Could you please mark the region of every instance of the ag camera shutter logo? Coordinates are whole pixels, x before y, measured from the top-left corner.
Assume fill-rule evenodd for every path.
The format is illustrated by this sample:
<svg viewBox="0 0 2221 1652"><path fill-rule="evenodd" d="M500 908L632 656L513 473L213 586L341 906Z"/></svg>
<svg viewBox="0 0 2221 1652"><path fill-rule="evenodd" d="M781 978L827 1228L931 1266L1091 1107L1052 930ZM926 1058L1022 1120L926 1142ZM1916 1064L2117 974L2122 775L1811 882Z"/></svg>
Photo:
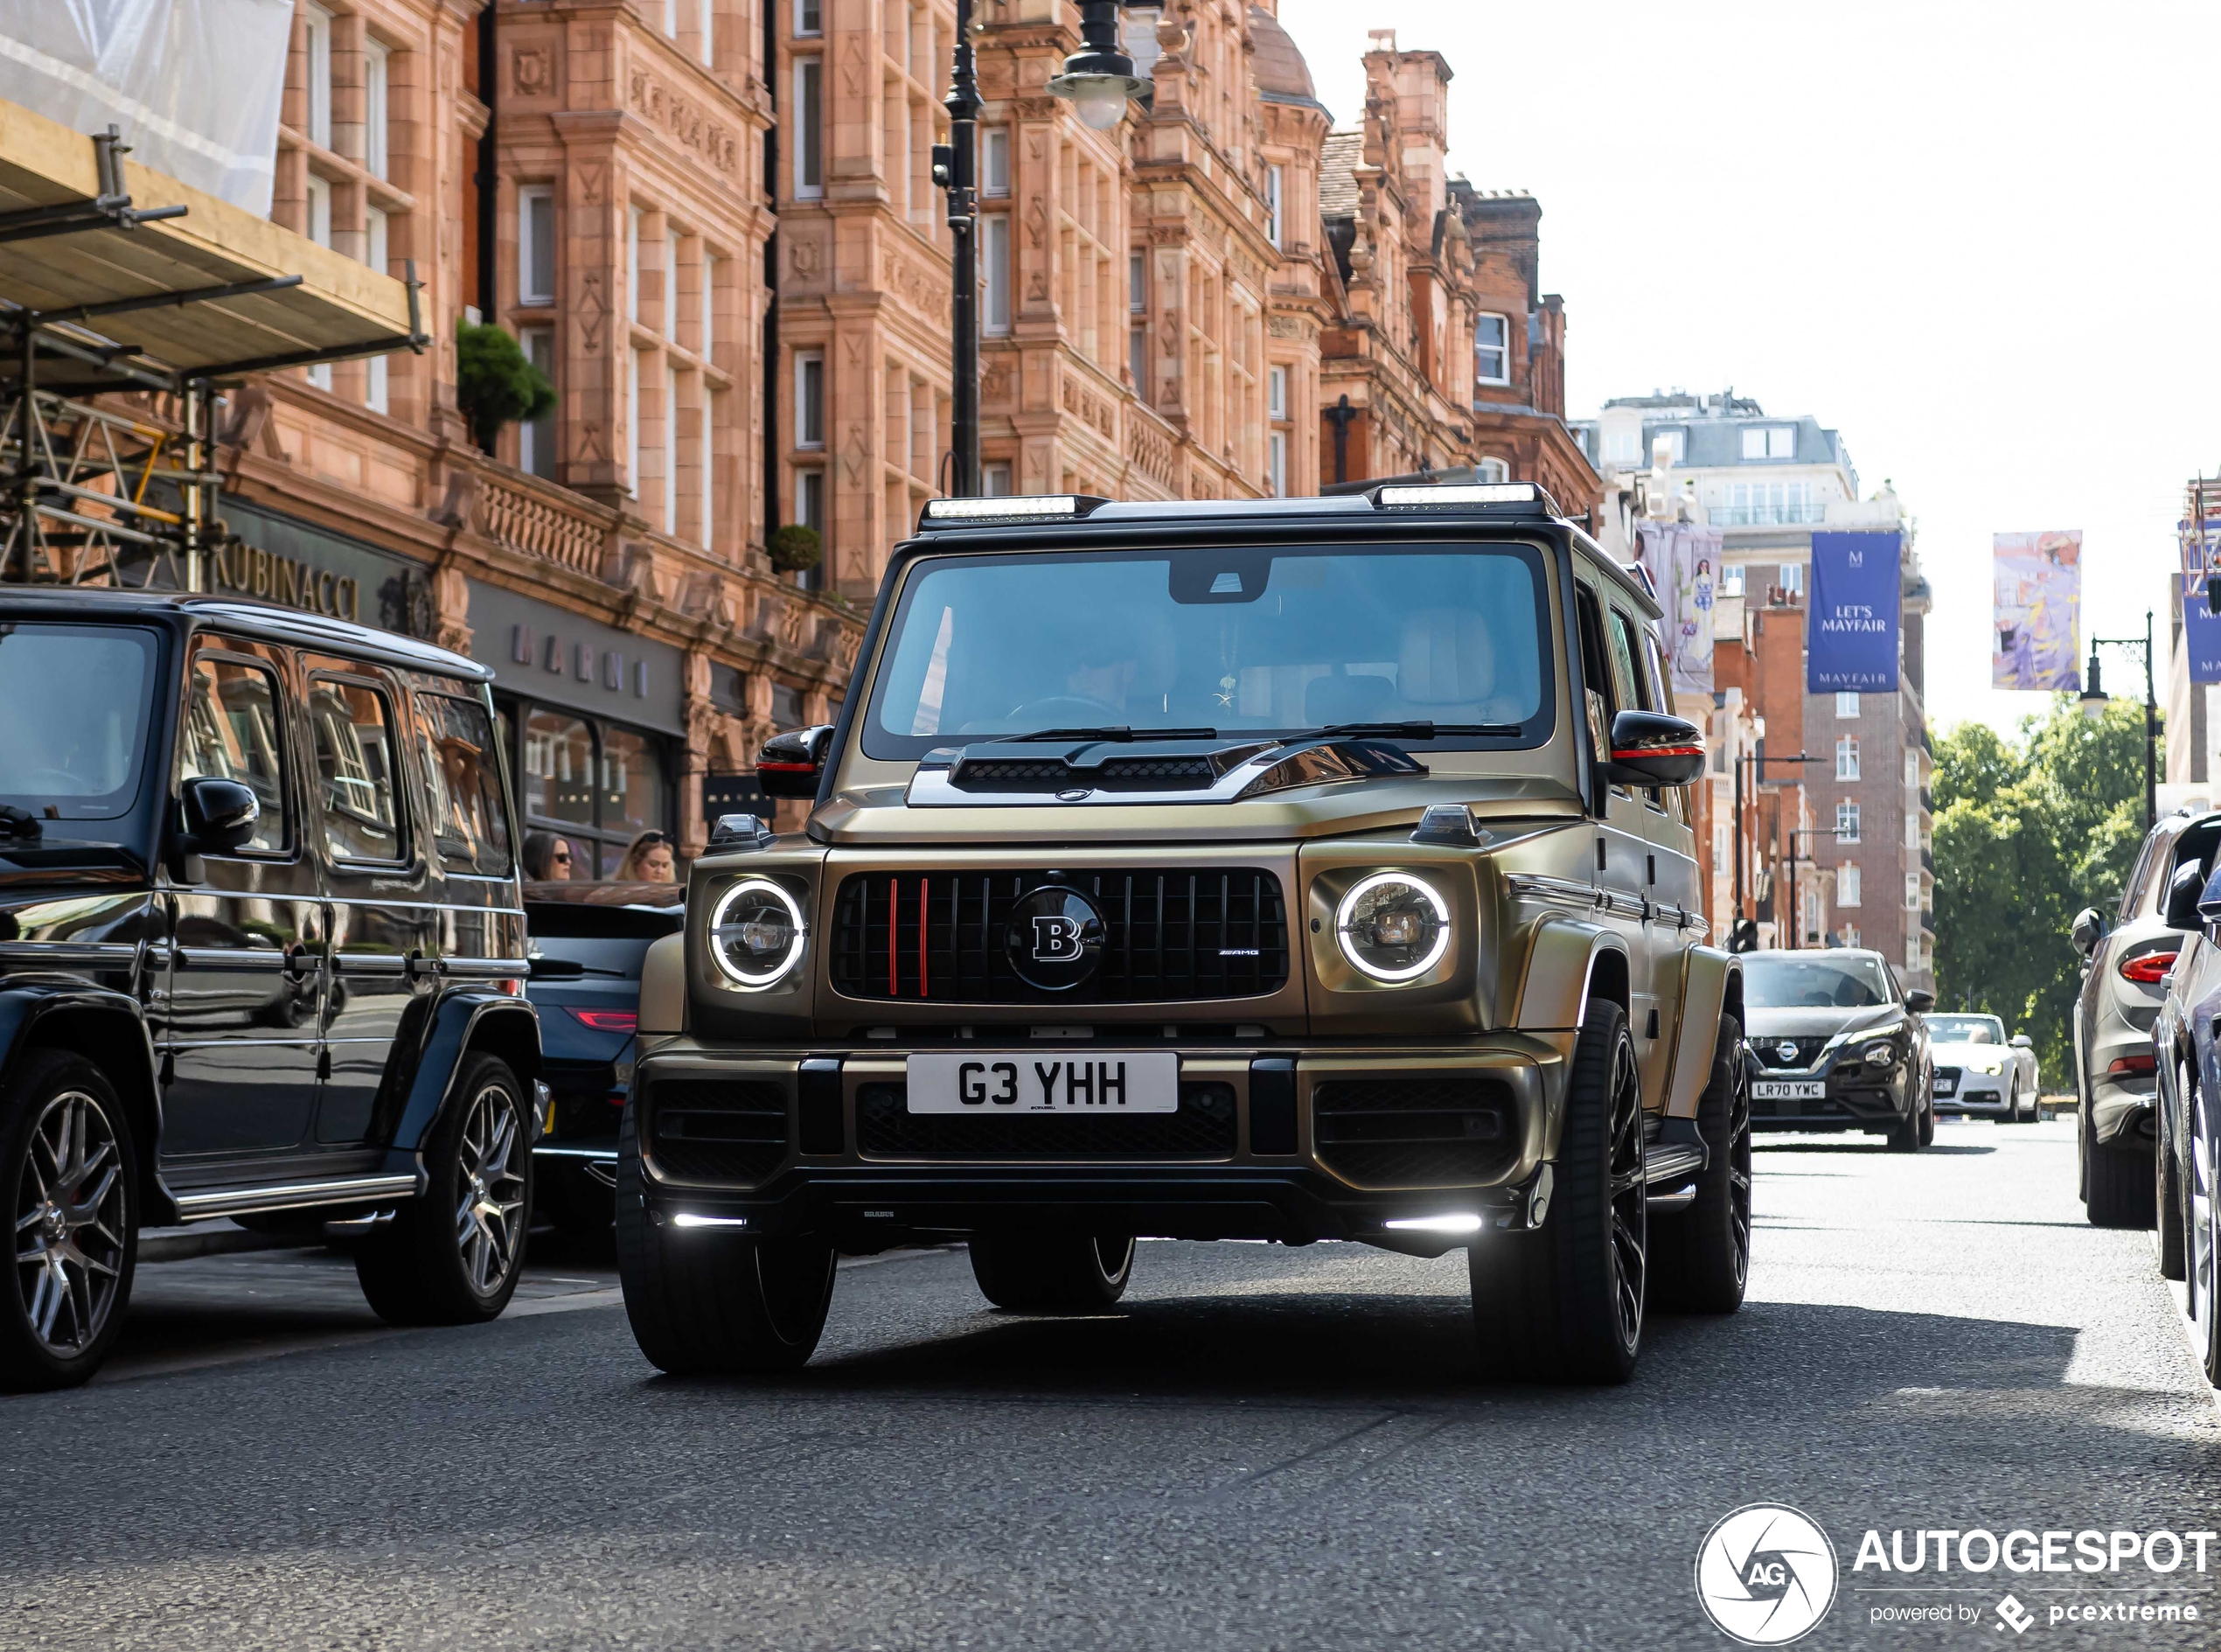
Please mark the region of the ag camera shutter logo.
<svg viewBox="0 0 2221 1652"><path fill-rule="evenodd" d="M1794 1508L1762 1502L1738 1509L1715 1523L1701 1544L1695 1565L1695 1593L1707 1616L1723 1633L1748 1646L1783 1646L1799 1639L1816 1627L1832 1606L1839 1580L1835 1548L1815 1522Z"/></svg>

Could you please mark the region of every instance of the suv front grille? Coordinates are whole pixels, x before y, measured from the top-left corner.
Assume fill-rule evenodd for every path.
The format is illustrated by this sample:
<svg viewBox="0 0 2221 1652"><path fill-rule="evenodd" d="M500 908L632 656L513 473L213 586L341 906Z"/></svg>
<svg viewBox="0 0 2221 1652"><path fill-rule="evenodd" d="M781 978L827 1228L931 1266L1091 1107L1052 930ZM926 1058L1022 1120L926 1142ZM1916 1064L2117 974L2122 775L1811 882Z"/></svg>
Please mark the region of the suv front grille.
<svg viewBox="0 0 2221 1652"><path fill-rule="evenodd" d="M1494 1079L1450 1077L1328 1080L1315 1084L1312 1099L1314 1148L1320 1162L1355 1184L1373 1187L1451 1185L1486 1181L1502 1171L1516 1151L1510 1088Z"/></svg>
<svg viewBox="0 0 2221 1652"><path fill-rule="evenodd" d="M755 1183L767 1178L786 1157L789 1139L788 1103L784 1087L770 1081L660 1080L649 1087L645 1098L651 1150L658 1168L674 1177L690 1181Z"/></svg>
<svg viewBox="0 0 2221 1652"><path fill-rule="evenodd" d="M1178 1112L1110 1116L1095 1113L986 1116L909 1113L906 1086L899 1083L867 1084L857 1091L858 1150L866 1157L994 1159L1221 1159L1233 1156L1236 1137L1235 1091L1224 1083L1182 1083Z"/></svg>
<svg viewBox="0 0 2221 1652"><path fill-rule="evenodd" d="M1747 1038L1746 1045L1761 1066L1776 1069L1807 1069L1816 1062L1828 1041L1825 1035L1792 1038L1772 1036ZM1794 1045L1794 1054L1784 1056L1782 1048Z"/></svg>
<svg viewBox="0 0 2221 1652"><path fill-rule="evenodd" d="M1273 873L1249 868L1090 873L1066 878L1042 872L858 874L842 882L834 904L829 971L835 991L852 998L987 1003L1140 1003L1264 996L1280 990L1289 979L1289 941L1282 890ZM1028 890L1049 883L1067 884L1090 895L1107 922L1103 963L1091 982L1062 993L1042 993L1020 980L1005 954L1004 932L1013 903Z"/></svg>

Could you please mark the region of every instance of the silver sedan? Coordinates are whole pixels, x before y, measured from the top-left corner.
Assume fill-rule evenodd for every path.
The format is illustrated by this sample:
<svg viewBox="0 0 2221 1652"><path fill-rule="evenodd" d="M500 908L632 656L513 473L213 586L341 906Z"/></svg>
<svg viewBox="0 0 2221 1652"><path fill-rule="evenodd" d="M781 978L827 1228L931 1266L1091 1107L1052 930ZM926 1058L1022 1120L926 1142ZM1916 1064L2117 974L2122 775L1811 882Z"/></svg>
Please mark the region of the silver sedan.
<svg viewBox="0 0 2221 1652"><path fill-rule="evenodd" d="M2000 1017L1978 1014L1931 1014L1925 1017L1932 1040L1933 1106L1938 1113L1990 1118L2004 1123L2036 1122L2041 1114L2036 1058L2030 1040L2024 1035L2008 1036Z"/></svg>

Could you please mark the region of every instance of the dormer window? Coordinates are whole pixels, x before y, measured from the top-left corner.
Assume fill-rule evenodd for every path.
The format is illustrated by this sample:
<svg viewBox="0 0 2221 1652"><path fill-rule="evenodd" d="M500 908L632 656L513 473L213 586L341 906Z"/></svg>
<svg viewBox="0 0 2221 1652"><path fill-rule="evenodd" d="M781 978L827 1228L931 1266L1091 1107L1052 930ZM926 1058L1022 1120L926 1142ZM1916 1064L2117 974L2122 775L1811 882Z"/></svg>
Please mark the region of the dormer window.
<svg viewBox="0 0 2221 1652"><path fill-rule="evenodd" d="M1744 426L1740 434L1742 458L1745 460L1794 458L1796 445L1796 428L1791 425Z"/></svg>

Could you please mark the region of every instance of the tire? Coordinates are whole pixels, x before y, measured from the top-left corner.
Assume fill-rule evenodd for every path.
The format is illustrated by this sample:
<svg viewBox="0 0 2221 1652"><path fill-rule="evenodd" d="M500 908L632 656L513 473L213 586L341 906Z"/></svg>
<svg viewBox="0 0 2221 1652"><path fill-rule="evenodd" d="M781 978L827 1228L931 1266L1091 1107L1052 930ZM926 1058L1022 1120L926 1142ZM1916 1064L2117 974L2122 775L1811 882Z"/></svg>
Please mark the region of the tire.
<svg viewBox="0 0 2221 1652"><path fill-rule="evenodd" d="M1130 1279L1136 1247L1133 1237L1020 1233L974 1236L969 1245L972 1270L981 1292L999 1309L1030 1312L1098 1312L1111 1307L1122 1297Z"/></svg>
<svg viewBox="0 0 2221 1652"><path fill-rule="evenodd" d="M2154 1196L2156 1259L2162 1277L2172 1280L2184 1280L2187 1223L2183 1208L2176 1155L2165 1126L2167 1110L2163 1105L2159 1108L2159 1125L2154 1145ZM2189 1092L2188 1065L2177 1065L2177 1097L2186 1098Z"/></svg>
<svg viewBox="0 0 2221 1652"><path fill-rule="evenodd" d="M2087 1148L2088 1187L2086 1217L2092 1226L2120 1229L2149 1229L2155 1224L2155 1174L2137 1152L2091 1140Z"/></svg>
<svg viewBox="0 0 2221 1652"><path fill-rule="evenodd" d="M674 1376L735 1376L791 1371L807 1363L822 1335L836 1275L836 1256L830 1244L816 1237L761 1241L713 1229L679 1230L657 1222L646 1207L633 1107L629 1102L623 1118L617 1167L616 1236L618 1267L628 1321L643 1354L661 1370Z"/></svg>
<svg viewBox="0 0 2221 1652"><path fill-rule="evenodd" d="M1467 1255L1480 1363L1485 1377L1499 1381L1561 1384L1619 1384L1631 1377L1640 1352L1648 1254L1640 1080L1625 1011L1607 1001L1590 1005L1577 1039L1570 1073L1553 1191L1540 1230L1491 1235L1471 1247Z"/></svg>
<svg viewBox="0 0 2221 1652"><path fill-rule="evenodd" d="M359 1281L372 1309L390 1324L452 1325L489 1321L502 1314L514 1293L524 1263L532 1190L532 1112L522 1085L507 1064L490 1054L466 1056L455 1078L452 1104L436 1122L422 1152L429 1179L425 1194L401 1205L392 1223L363 1241L355 1251Z"/></svg>
<svg viewBox="0 0 2221 1652"><path fill-rule="evenodd" d="M2023 1120L2021 1098L2016 1078L2009 1084L2008 1112L1995 1121L2001 1125L2019 1125Z"/></svg>
<svg viewBox="0 0 2221 1652"><path fill-rule="evenodd" d="M2201 1086L2192 1087L2185 1110L2190 1136L2184 1160L2183 1202L2188 1303L2196 1332L2201 1365L2211 1385L2221 1387L2221 1164L2217 1164L2216 1121Z"/></svg>
<svg viewBox="0 0 2221 1652"><path fill-rule="evenodd" d="M1648 1291L1651 1306L1674 1311L1721 1314L1737 1312L1743 1301L1747 1283L1751 1225L1751 1126L1748 1084L1739 1021L1729 1014L1722 1018L1711 1080L1698 1103L1697 1125L1709 1153L1693 1201L1686 1209L1651 1220Z"/></svg>
<svg viewBox="0 0 2221 1652"><path fill-rule="evenodd" d="M0 1295L0 1391L36 1391L79 1385L89 1379L104 1362L126 1318L135 1272L138 1229L138 1164L129 1119L106 1075L84 1057L59 1049L28 1053L0 1106L0 1190L5 1190L10 1251L10 1285Z"/></svg>
<svg viewBox="0 0 2221 1652"><path fill-rule="evenodd" d="M1916 1103L1915 1112L1890 1130L1885 1139L1886 1150L1895 1153L1913 1153L1932 1141L1934 1129L1932 1105Z"/></svg>

